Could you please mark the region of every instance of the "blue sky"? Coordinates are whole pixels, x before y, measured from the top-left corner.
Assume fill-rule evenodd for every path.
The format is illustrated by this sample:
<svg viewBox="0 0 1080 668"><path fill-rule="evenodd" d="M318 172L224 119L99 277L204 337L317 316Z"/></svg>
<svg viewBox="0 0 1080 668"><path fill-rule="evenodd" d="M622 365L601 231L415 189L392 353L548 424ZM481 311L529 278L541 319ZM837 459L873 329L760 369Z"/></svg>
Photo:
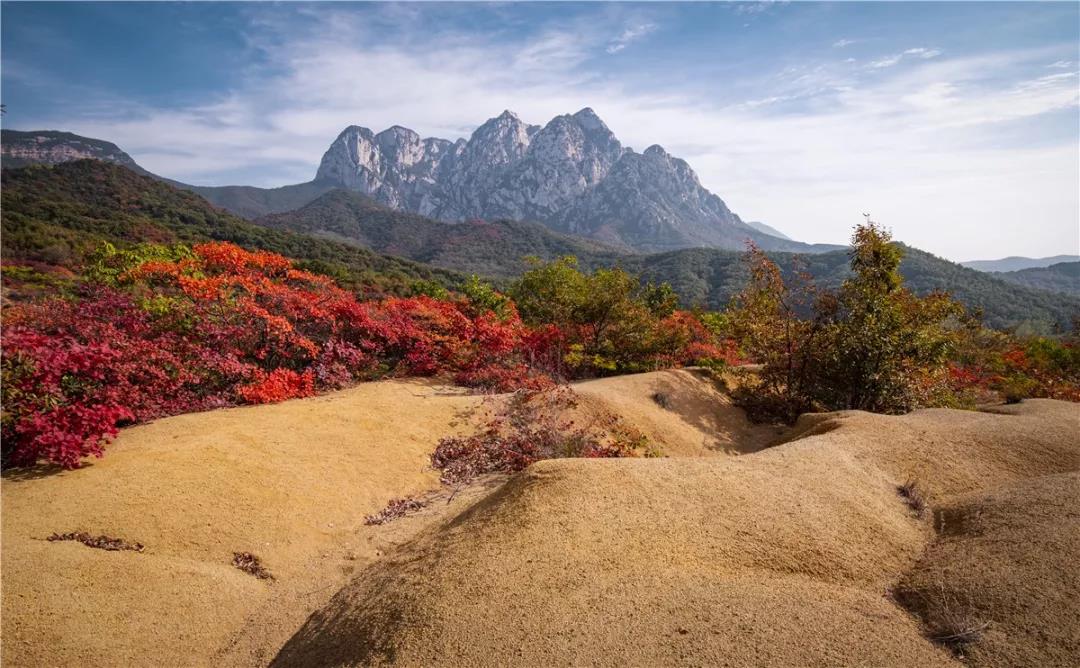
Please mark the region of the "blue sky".
<svg viewBox="0 0 1080 668"><path fill-rule="evenodd" d="M623 142L640 151L656 142L694 166L702 182L746 219L764 221L803 241L841 242L866 210L909 243L957 260L1017 254L1044 255L1080 251L1080 108L1078 102L1080 3L880 3L511 4L3 3L1 96L7 107L4 128L63 129L116 142L150 171L193 183L276 185L310 180L323 151L344 126L357 123L378 130L399 123L428 136L458 138L508 107L533 124L591 105Z"/></svg>

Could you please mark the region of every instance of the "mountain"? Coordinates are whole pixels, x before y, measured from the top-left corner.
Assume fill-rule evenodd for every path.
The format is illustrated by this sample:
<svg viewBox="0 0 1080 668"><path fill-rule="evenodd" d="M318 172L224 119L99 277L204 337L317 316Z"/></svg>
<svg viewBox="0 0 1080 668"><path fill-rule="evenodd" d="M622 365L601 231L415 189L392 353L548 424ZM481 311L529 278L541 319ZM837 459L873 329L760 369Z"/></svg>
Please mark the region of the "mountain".
<svg viewBox="0 0 1080 668"><path fill-rule="evenodd" d="M1018 271L1031 268L1042 268L1059 263L1080 261L1080 255L1058 255L1044 258L1031 258L1016 256L1012 256L995 260L978 260L959 263L963 266L985 272L1007 272Z"/></svg>
<svg viewBox="0 0 1080 668"><path fill-rule="evenodd" d="M787 235L770 226L758 221L744 221L746 225L766 234L782 239L791 239Z"/></svg>
<svg viewBox="0 0 1080 668"><path fill-rule="evenodd" d="M403 293L417 280L433 281L449 286L457 285L464 276L400 258L383 256L353 245L259 226L212 206L196 194L103 160L77 160L51 166L35 166L3 170L0 185L0 207L2 211L2 256L5 264L15 261L78 268L88 253L104 241L124 245L141 242L170 243L196 243L213 240L229 241L248 248L269 250L298 260L302 267L329 274L351 287Z"/></svg>
<svg viewBox="0 0 1080 668"><path fill-rule="evenodd" d="M418 279L454 286L468 273L507 278L520 271L521 254L537 254L548 258L568 253L577 255L586 269L619 265L649 281L671 283L687 306L724 307L746 279L740 253L729 250L695 248L648 255L622 253L594 242L566 237L535 224L508 221L449 224L393 210L352 192L334 191L319 198L310 209L287 216L268 216L257 225L214 207L195 194L109 162L82 159L50 167L38 166L3 170L0 194L3 260L76 267L87 252L103 241L125 244L147 241L162 243L223 240L292 257L304 267L333 275L349 287L389 292L407 292ZM1006 283L993 275L969 269L908 247L901 269L911 288L920 294L945 289L966 305L984 310L987 323L1000 328L1017 326L1040 331L1066 326L1080 311L1080 299ZM835 287L848 274L846 251L800 256L807 270L824 286ZM789 273L797 263L795 254L770 253ZM381 255L359 246L368 245L403 257ZM423 258L439 267L412 261Z"/></svg>
<svg viewBox="0 0 1080 668"><path fill-rule="evenodd" d="M1045 267L1036 267L1008 272L993 272L993 276L1009 283L1044 290L1064 293L1080 298L1080 262L1061 262Z"/></svg>
<svg viewBox="0 0 1080 668"><path fill-rule="evenodd" d="M556 230L639 251L652 251L701 246L741 249L749 239L764 249L822 253L840 247L804 244L777 237L743 222L720 198L703 187L689 165L655 144L640 154L623 146L593 110L586 108L574 114L559 115L542 127L527 124L509 110L485 122L465 141L426 138L398 125L377 134L362 126L348 126L323 155L315 180L358 191L388 206L443 220L506 219L538 221Z"/></svg>
<svg viewBox="0 0 1080 668"><path fill-rule="evenodd" d="M336 189L322 195L298 210L259 218L254 223L276 229L287 230L358 245L380 253L398 256L444 268L496 278L508 278L520 274L527 266L522 258L534 256L547 260L573 254L589 266L614 265L625 253L589 240L559 234L540 224L502 219L493 221L473 220L454 223L439 221L415 214L395 210L355 191Z"/></svg>
<svg viewBox="0 0 1080 668"><path fill-rule="evenodd" d="M195 186L156 176L171 185L198 193L211 203L249 219L298 209L336 187L360 192L389 207L447 221L474 219L536 221L560 232L591 238L626 250L655 251L702 246L742 249L749 240L766 250L816 253L841 247L798 243L760 223L745 224L720 198L703 187L688 164L654 145L641 154L623 146L591 108L556 117L542 127L525 123L509 110L479 126L467 141L425 138L399 125L377 133L361 126L350 126L340 133L321 159L314 181L269 189L246 186ZM4 167L56 163L83 158L106 160L154 177L114 144L69 133L4 131L2 150Z"/></svg>
<svg viewBox="0 0 1080 668"><path fill-rule="evenodd" d="M3 129L0 133L0 164L4 168L16 168L34 164L53 165L69 161L83 159L96 159L121 165L139 173L147 173L130 156L113 143L101 140L88 138L66 132L56 131L20 131Z"/></svg>
<svg viewBox="0 0 1080 668"><path fill-rule="evenodd" d="M75 160L92 159L119 164L140 174L154 177L176 187L195 192L211 203L241 216L249 218L296 209L336 186L331 183L309 182L268 189L249 186L197 186L183 183L153 174L138 165L131 156L111 142L58 131L22 131L0 130L0 163L4 169L35 165L54 165Z"/></svg>
<svg viewBox="0 0 1080 668"><path fill-rule="evenodd" d="M197 193L212 204L245 218L252 219L261 216L295 210L303 206L323 194L338 187L332 183L318 181L314 181L274 188L262 188L251 186L195 186L163 179L171 185Z"/></svg>

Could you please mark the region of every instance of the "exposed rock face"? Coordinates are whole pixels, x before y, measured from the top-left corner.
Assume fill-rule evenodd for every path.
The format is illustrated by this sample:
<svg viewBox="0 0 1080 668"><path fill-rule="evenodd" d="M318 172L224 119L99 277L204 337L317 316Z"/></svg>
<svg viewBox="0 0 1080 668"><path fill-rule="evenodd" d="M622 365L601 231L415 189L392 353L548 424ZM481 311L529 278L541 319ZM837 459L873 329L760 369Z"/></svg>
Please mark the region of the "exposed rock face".
<svg viewBox="0 0 1080 668"><path fill-rule="evenodd" d="M695 174L685 161L672 157L658 145L652 145L642 154L628 152L619 159L607 177L570 207L557 213L552 222L556 228L575 234L614 241L619 240L635 248L659 250L691 246L741 247L747 238L756 238L755 232L730 211L721 199L701 186Z"/></svg>
<svg viewBox="0 0 1080 668"><path fill-rule="evenodd" d="M558 116L543 127L528 125L509 110L483 124L466 140L421 139L415 132L396 126L378 134L357 126L348 127L324 155L316 179L362 192L391 207L448 220L473 218L535 220L559 230L643 250L660 250L696 246L741 247L749 237L768 249L774 247L774 238L745 224L715 195L703 188L689 165L654 145L640 155L623 146L592 109L586 108L574 114Z"/></svg>
<svg viewBox="0 0 1080 668"><path fill-rule="evenodd" d="M113 143L79 136L71 133L54 131L29 131L3 130L0 134L0 161L4 167L14 168L34 164L44 164L53 165L79 159L96 159L116 163L138 172L145 173L132 158Z"/></svg>

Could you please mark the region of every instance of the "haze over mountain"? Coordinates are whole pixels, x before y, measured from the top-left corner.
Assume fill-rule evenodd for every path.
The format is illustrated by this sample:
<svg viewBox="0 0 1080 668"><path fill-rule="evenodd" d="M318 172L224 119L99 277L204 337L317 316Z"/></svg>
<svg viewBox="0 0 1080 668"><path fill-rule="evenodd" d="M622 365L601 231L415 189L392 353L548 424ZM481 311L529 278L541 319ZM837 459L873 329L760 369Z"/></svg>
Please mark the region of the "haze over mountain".
<svg viewBox="0 0 1080 668"><path fill-rule="evenodd" d="M1080 297L1080 261L1075 262L1061 262L1045 267L1033 267L1015 271L1005 272L992 272L993 276L1007 282L1032 288L1063 293L1076 297Z"/></svg>
<svg viewBox="0 0 1080 668"><path fill-rule="evenodd" d="M1041 258L1032 258L1016 256L1012 256L994 260L977 260L958 263L964 266L981 271L992 272L1010 272L1033 268L1044 268L1059 263L1080 261L1080 255L1073 255L1063 254Z"/></svg>

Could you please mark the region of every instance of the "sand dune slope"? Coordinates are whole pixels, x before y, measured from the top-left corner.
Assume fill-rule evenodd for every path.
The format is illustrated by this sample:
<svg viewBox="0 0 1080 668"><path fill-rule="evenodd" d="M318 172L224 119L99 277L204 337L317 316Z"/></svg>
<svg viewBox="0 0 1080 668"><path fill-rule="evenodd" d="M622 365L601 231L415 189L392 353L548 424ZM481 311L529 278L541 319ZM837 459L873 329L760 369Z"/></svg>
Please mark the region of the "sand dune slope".
<svg viewBox="0 0 1080 668"><path fill-rule="evenodd" d="M382 381L311 399L179 416L124 430L105 456L80 470L44 475L13 472L2 479L2 657L4 665L265 665L308 616L400 536L400 526L366 527L363 516L381 510L390 499L438 488L438 475L429 468L429 456L440 438L475 428L467 413L484 414L484 398L426 381ZM653 441L663 448L698 447L710 429L771 439L772 430L756 430L707 380L688 372L672 371L590 382L584 410L618 408L623 400L645 407L622 416L627 426L649 430ZM47 542L48 535L75 531L117 537L146 544L145 553L105 552L71 542ZM236 570L229 563L237 550L257 554L277 580L269 584ZM471 496L461 493L432 517L401 524L411 531L468 506ZM671 408L662 410L649 397L660 388L672 395ZM701 448L699 454L724 454Z"/></svg>
<svg viewBox="0 0 1080 668"><path fill-rule="evenodd" d="M698 456L742 454L759 450L775 441L784 429L749 423L742 409L733 405L730 398L702 373L691 369L684 369L622 376L581 382L573 385L577 394L597 408L611 412L646 435L667 456Z"/></svg>
<svg viewBox="0 0 1080 668"><path fill-rule="evenodd" d="M977 629L979 640L959 648L974 664L1001 666L1076 666L1080 657L1080 533L1080 474L1070 473L1019 481L988 493L969 494L952 501L934 513L939 538L900 585L901 600L925 619L930 634L955 635Z"/></svg>
<svg viewBox="0 0 1080 668"><path fill-rule="evenodd" d="M184 415L125 430L103 458L82 469L34 479L6 476L3 482L3 665L207 665L253 623L270 644L283 642L307 614L305 608L320 603L318 592L375 552L363 534L363 517L383 507L388 499L437 487L437 475L427 468L429 453L461 413L480 401L457 390L416 381L390 381L368 384L326 396L277 404ZM106 552L71 542L46 542L47 535L81 530L144 543L146 552ZM231 567L236 551L255 552L277 580L269 584Z"/></svg>
<svg viewBox="0 0 1080 668"><path fill-rule="evenodd" d="M1011 409L1007 415L936 410L896 418L845 412L806 420L797 441L740 458L598 461L564 460L538 463L448 525L428 531L358 577L309 620L276 657L275 666L451 663L458 665L670 664L713 665L944 665L955 661L947 650L923 638L919 622L886 595L905 572L913 571L936 536L929 523L918 521L896 493L896 484L916 475L937 499L1079 468L1080 446L1074 405L1039 400ZM1031 588L1054 586L1034 575ZM1080 612L1075 599L1059 612Z"/></svg>

